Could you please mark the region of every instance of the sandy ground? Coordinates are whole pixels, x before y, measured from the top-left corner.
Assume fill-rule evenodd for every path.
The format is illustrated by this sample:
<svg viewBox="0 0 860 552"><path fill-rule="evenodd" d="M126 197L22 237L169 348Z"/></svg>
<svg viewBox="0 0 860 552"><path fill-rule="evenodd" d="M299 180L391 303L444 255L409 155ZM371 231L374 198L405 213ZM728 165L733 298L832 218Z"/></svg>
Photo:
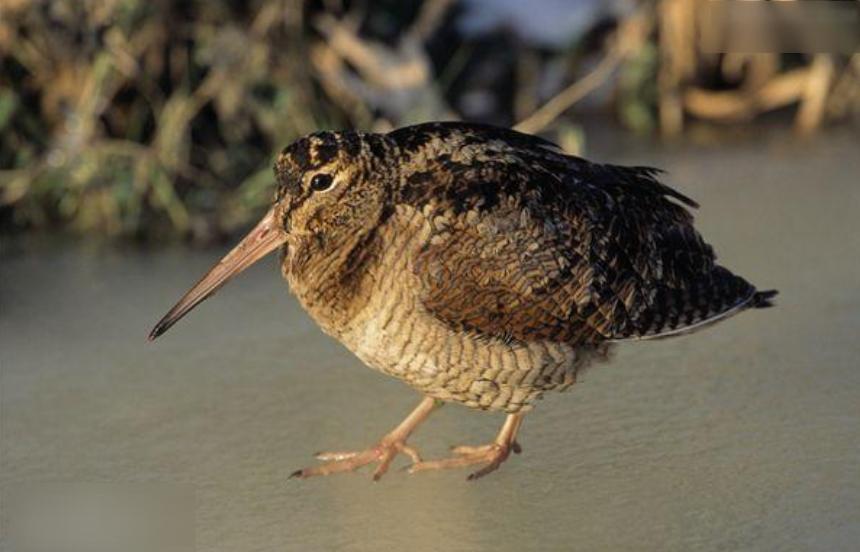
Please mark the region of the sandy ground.
<svg viewBox="0 0 860 552"><path fill-rule="evenodd" d="M411 409L419 397L403 384L370 371L338 344L323 335L290 297L271 261L261 263L153 345L144 340L149 327L222 251L95 251L70 243L4 244L0 278L0 482L7 525L22 502L9 498L47 481L108 485L159 484L194 496L187 515L200 551L325 550L772 550L854 550L860 539L860 166L857 135L838 134L822 141L668 150L598 141L589 155L599 160L660 166L669 170L668 181L700 202L699 226L725 264L764 288L779 287L778 308L748 313L688 338L621 346L612 364L594 369L568 394L548 396L526 420L521 437L524 453L484 480L467 484L462 471L409 475L395 470L375 485L365 473L306 481L286 480L318 450L354 448L370 444ZM494 435L503 417L447 405L432 417L412 441L428 457L444 454L451 443L481 443Z"/></svg>

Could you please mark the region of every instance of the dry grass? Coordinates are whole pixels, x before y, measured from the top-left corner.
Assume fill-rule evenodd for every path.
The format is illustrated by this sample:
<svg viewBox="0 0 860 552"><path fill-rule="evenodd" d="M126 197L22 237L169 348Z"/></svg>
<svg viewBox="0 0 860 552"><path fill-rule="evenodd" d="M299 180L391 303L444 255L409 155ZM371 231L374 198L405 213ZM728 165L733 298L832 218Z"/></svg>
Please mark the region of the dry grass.
<svg viewBox="0 0 860 552"><path fill-rule="evenodd" d="M64 225L82 232L112 236L189 235L204 242L241 224L271 198L271 153L297 136L337 122L337 114L318 99L308 74L302 34L302 15L295 2L259 0L245 6L224 0L191 3L183 9L177 3L142 0L118 0L79 2L40 2L33 0L5 1L0 9L0 56L3 76L0 103L0 199L16 226Z"/></svg>

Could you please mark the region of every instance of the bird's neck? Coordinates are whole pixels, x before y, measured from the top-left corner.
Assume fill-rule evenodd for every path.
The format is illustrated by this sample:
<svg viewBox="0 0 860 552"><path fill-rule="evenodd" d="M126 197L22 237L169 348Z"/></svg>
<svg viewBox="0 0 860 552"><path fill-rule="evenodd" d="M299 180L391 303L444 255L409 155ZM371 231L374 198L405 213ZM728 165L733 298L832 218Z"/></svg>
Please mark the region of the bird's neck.
<svg viewBox="0 0 860 552"><path fill-rule="evenodd" d="M378 257L379 252L376 227L341 237L335 243L331 238L314 237L292 244L283 264L283 272L293 292L303 306L328 333L337 334L345 327L366 301L366 281L372 264Z"/></svg>

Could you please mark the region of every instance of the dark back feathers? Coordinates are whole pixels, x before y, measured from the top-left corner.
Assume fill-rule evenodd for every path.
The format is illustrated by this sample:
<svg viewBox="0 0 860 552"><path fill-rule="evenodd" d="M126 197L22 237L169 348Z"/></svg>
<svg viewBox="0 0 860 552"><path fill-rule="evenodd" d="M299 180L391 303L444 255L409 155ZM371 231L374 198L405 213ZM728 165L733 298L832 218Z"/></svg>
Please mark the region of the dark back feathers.
<svg viewBox="0 0 860 552"><path fill-rule="evenodd" d="M660 182L658 169L598 164L563 154L552 142L504 129L461 123L435 123L401 129L386 135L398 146L404 168L392 199L426 213L434 232L412 263L422 284L421 299L428 311L455 329L511 340L527 341L541 339L577 344L667 336L694 329L750 305L757 306L754 286L715 263L714 252L693 227L693 219L687 208L698 204Z"/></svg>

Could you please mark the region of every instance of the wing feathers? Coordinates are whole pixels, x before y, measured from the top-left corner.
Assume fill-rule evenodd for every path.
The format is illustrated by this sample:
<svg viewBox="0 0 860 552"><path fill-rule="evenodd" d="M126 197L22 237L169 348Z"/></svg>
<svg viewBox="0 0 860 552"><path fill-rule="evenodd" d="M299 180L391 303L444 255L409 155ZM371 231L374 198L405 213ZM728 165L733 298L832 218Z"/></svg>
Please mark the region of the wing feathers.
<svg viewBox="0 0 860 552"><path fill-rule="evenodd" d="M406 188L396 196L425 215L436 230L414 260L413 267L422 284L421 301L430 312L454 328L484 336L525 341L540 339L580 344L605 340L645 339L675 335L709 324L747 307L767 304L771 294L756 291L748 282L715 264L714 252L694 229L692 216L685 207L698 207L694 201L660 182L657 169L596 164L553 151L541 143L509 133L495 134L479 152L480 130L465 125L459 140L448 140L463 145L459 158L436 152L439 160L427 179L404 178ZM410 144L427 143L410 134Z"/></svg>

